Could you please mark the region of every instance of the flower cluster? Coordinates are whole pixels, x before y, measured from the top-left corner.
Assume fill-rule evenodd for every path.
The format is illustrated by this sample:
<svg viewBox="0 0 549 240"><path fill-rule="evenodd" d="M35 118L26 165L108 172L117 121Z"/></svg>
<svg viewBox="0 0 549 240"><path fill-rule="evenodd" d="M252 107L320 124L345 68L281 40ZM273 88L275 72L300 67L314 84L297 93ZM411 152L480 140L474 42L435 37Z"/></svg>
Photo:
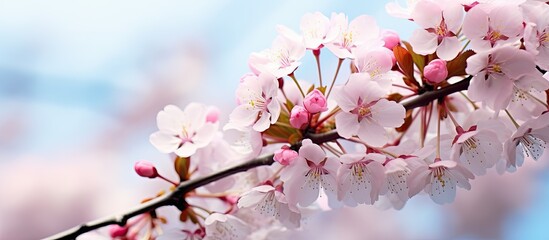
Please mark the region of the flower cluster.
<svg viewBox="0 0 549 240"><path fill-rule="evenodd" d="M307 14L302 18L299 33L285 26L278 26L278 35L270 48L250 54L249 61L250 71L241 78L236 94L238 104L229 116L229 121L219 130L218 109L192 102L183 110L171 104L157 115L158 132L151 134L150 141L161 152L175 154L174 166L180 181L167 180L149 162L139 162L135 168L139 176L165 179L174 185L258 158L262 154L274 153L268 166L251 168L246 172L227 177L186 193L180 216L186 227L175 234L178 238L195 239L256 239L269 234L299 231L302 219L314 212L346 206L384 202L396 209L402 209L411 197L424 192L437 204L451 203L454 199L458 188L471 189L470 180L483 175L488 171L513 172L527 160L547 160L549 136L548 75L543 75L549 67L549 4L536 0L502 1L449 1L420 0L403 7L392 3L387 5L388 13L411 20L418 26L408 42L402 41L396 32L378 27L373 17L363 16L350 20L343 14L334 13L328 17L319 12ZM338 63L333 78L325 79L321 58L336 58ZM309 55L316 62L318 71L315 75L300 75L299 68ZM116 236L127 234L125 229Z"/></svg>

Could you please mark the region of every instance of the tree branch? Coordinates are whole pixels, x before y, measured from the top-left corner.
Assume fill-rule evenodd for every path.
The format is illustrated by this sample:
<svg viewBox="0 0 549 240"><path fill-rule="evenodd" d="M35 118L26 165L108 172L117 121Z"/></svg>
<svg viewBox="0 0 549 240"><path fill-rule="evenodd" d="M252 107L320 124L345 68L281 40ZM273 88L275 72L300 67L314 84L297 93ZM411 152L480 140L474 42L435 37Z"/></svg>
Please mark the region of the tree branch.
<svg viewBox="0 0 549 240"><path fill-rule="evenodd" d="M183 208L185 194L198 188L228 176L260 166L270 165L274 162L272 153L240 164L212 174L183 182L172 192L147 202L121 214L89 222L47 238L47 240L66 239L73 239L82 234L105 226L117 224L117 225L124 226L130 218L134 217L141 214L151 212L160 207L165 206L175 206ZM429 102L456 92L466 90L472 77L470 76L456 83L440 89L426 92L409 101L403 103L404 107L408 110L427 105ZM341 137L333 130L329 132L317 134L306 134L305 137L310 139L317 144L335 140Z"/></svg>
<svg viewBox="0 0 549 240"><path fill-rule="evenodd" d="M274 162L272 153L243 163L212 174L183 182L179 184L175 191L142 204L128 211L121 215L115 215L110 217L89 222L47 238L45 240L64 239L73 239L82 234L105 226L117 224L117 225L124 226L130 218L144 213L151 212L160 207L164 206L175 205L175 206L182 201L185 194L197 188L231 175L251 169L260 166L272 164Z"/></svg>

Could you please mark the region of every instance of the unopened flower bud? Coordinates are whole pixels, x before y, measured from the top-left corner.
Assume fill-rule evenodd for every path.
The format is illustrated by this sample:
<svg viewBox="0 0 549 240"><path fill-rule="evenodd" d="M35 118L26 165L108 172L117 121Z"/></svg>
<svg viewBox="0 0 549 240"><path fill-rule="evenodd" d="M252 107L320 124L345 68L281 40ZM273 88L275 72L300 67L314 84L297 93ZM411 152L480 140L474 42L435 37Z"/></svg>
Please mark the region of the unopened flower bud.
<svg viewBox="0 0 549 240"><path fill-rule="evenodd" d="M426 66L425 66L423 74L429 84L436 84L440 83L446 79L448 75L448 72L445 61L440 59L436 59L432 61Z"/></svg>
<svg viewBox="0 0 549 240"><path fill-rule="evenodd" d="M303 104L305 108L306 109L311 113L315 113L322 112L327 110L327 104L326 97L317 89L315 89L304 97Z"/></svg>
<svg viewBox="0 0 549 240"><path fill-rule="evenodd" d="M142 177L153 178L154 178L158 177L158 173L155 167L152 163L145 161L139 161L134 165L134 169L137 174Z"/></svg>
<svg viewBox="0 0 549 240"><path fill-rule="evenodd" d="M384 47L385 47L391 50L396 46L400 44L400 39L399 35L395 31L389 30L383 30L381 34L381 37L384 42L385 42Z"/></svg>
<svg viewBox="0 0 549 240"><path fill-rule="evenodd" d="M304 107L297 105L296 104L291 111L290 117L289 121L291 126L297 129L301 129L306 128L309 122L309 113Z"/></svg>
<svg viewBox="0 0 549 240"><path fill-rule="evenodd" d="M216 123L218 121L220 112L218 108L213 106L208 109L206 118L206 122L212 123Z"/></svg>
<svg viewBox="0 0 549 240"><path fill-rule="evenodd" d="M109 230L109 235L110 233L111 238L118 238L126 236L126 235L128 231L128 227L124 226L112 225Z"/></svg>
<svg viewBox="0 0 549 240"><path fill-rule="evenodd" d="M283 146L281 149L275 151L274 154L274 160L285 166L291 164L291 163L294 159L298 157L298 153L287 146Z"/></svg>

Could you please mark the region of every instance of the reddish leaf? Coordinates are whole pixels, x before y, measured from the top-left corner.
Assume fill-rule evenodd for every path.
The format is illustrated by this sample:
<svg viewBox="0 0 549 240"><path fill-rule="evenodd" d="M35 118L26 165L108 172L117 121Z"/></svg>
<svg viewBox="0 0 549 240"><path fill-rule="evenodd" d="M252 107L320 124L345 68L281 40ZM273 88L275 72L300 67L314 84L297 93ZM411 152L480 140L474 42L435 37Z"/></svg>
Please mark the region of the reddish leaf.
<svg viewBox="0 0 549 240"><path fill-rule="evenodd" d="M389 100L397 102L400 102L403 96L399 93L394 93L390 94L387 98Z"/></svg>
<svg viewBox="0 0 549 240"><path fill-rule="evenodd" d="M393 52L399 66L405 76L405 82L408 86L413 87L419 87L419 83L415 80L414 75L414 66L412 57L410 53L404 48L400 46L396 46L393 48Z"/></svg>
<svg viewBox="0 0 549 240"><path fill-rule="evenodd" d="M404 122L400 127L396 128L396 131L399 132L404 132L411 126L412 122L412 111L414 110L410 110L406 111L406 116L404 120Z"/></svg>
<svg viewBox="0 0 549 240"><path fill-rule="evenodd" d="M467 62L466 62L469 57L475 54L475 52L471 50L466 50L468 51L463 52L460 54L454 59L448 62L447 63L448 74L448 78L455 76L462 76L467 74L465 71L466 65L467 67Z"/></svg>

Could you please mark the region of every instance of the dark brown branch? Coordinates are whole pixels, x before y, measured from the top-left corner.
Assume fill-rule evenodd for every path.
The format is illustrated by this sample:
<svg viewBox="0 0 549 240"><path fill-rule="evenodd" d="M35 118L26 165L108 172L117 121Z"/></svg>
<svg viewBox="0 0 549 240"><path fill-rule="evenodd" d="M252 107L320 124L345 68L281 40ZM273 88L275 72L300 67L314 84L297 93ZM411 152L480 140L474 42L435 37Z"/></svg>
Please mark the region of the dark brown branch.
<svg viewBox="0 0 549 240"><path fill-rule="evenodd" d="M175 206L182 208L184 195L193 190L228 176L260 166L270 165L274 162L272 153L240 164L210 175L193 179L183 182L172 192L140 205L122 214L89 222L47 238L48 240L61 239L73 239L82 234L105 226L117 224L117 225L124 226L130 218L134 217L141 214L151 212L160 207L167 206ZM411 100L403 103L404 107L408 110L426 105L434 100L456 92L466 90L472 77L469 76L459 82L438 90L430 91L426 92ZM317 134L307 134L306 137L311 139L313 142L318 144L338 139L340 137L335 130L329 132Z"/></svg>
<svg viewBox="0 0 549 240"><path fill-rule="evenodd" d="M133 217L144 213L151 212L160 207L173 205L176 206L182 201L185 194L197 188L231 175L251 169L260 166L273 164L273 154L269 154L243 163L212 174L183 182L171 193L152 200L136 207L120 215L116 215L110 217L89 222L47 238L47 240L62 239L73 239L82 234L105 226L117 224L117 225L124 226L129 219Z"/></svg>

